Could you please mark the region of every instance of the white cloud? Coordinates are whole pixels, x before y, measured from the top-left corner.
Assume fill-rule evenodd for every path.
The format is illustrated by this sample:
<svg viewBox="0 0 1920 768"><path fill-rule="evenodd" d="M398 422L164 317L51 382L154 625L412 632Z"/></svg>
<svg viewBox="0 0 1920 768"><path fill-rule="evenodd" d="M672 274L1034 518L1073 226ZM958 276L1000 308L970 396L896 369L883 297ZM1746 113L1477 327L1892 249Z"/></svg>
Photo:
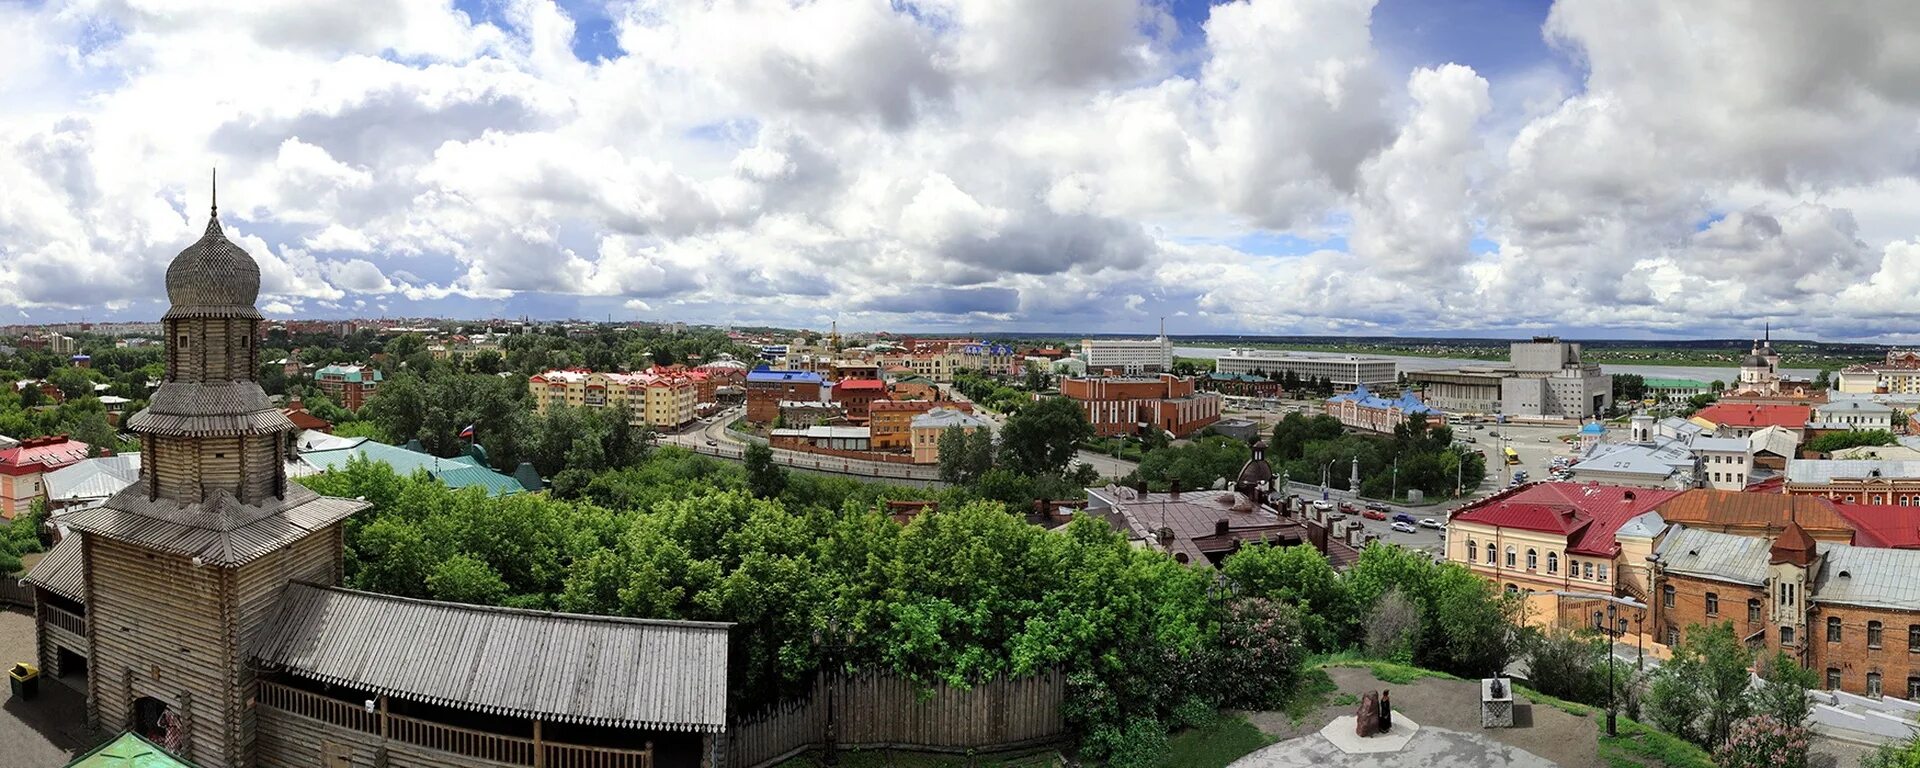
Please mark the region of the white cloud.
<svg viewBox="0 0 1920 768"><path fill-rule="evenodd" d="M1894 4L1866 14L1785 0L1558 0L1541 32L1572 66L1539 65L1489 78L1457 64L1394 72L1372 31L1373 0L1245 0L1214 5L1200 24L1176 25L1163 3L1140 0L854 0L613 3L615 55L584 61L573 53L574 22L549 0L507 0L472 18L445 0L399 0L372 10L304 0L266 0L241 6L135 0L0 7L0 24L23 38L0 59L0 222L0 302L49 319L105 306L135 317L156 314L165 263L204 226L206 168L218 164L227 230L260 261L267 306L293 313L386 310L498 311L490 302L529 292L569 298L586 317L618 307L697 320L807 324L825 316L873 326L1143 330L1171 315L1188 331L1373 332L1453 329L1502 334L1565 326L1718 334L1777 317L1835 336L1903 333L1918 255L1912 199L1920 180L1920 8Z"/></svg>

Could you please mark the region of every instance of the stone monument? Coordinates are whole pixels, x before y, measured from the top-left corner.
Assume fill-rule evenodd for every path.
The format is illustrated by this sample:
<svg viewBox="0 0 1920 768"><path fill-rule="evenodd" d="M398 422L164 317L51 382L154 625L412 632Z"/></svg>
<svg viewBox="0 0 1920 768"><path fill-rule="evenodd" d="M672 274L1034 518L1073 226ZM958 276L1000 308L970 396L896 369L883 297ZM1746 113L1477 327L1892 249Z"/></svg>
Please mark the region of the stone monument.
<svg viewBox="0 0 1920 768"><path fill-rule="evenodd" d="M1378 693L1369 692L1364 695L1359 704L1356 714L1356 734L1363 738L1377 735L1380 731L1380 703Z"/></svg>

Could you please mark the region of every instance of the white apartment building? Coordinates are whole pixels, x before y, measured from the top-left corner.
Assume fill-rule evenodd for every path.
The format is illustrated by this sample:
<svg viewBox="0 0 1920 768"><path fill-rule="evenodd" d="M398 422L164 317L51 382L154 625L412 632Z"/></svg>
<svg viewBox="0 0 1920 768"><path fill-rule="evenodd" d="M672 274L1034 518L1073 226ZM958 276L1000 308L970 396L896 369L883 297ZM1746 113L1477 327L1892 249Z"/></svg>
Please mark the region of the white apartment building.
<svg viewBox="0 0 1920 768"><path fill-rule="evenodd" d="M1113 370L1128 374L1148 372L1166 372L1172 369L1173 358L1171 341L1164 334L1154 339L1083 339L1080 344L1080 354L1090 372Z"/></svg>
<svg viewBox="0 0 1920 768"><path fill-rule="evenodd" d="M1398 374L1396 362L1388 358L1351 355L1317 355L1291 351L1235 348L1229 350L1217 359L1217 370L1222 373L1280 375L1289 371L1304 379L1329 378L1336 391L1349 391L1361 386L1376 390L1391 390L1398 386Z"/></svg>

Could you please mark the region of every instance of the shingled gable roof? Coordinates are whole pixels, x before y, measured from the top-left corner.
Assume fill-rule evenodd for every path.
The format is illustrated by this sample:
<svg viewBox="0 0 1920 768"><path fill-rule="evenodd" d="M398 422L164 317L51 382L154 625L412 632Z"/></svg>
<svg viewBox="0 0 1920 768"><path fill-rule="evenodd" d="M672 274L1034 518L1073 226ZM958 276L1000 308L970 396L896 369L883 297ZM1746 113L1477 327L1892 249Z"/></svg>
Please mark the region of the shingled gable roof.
<svg viewBox="0 0 1920 768"><path fill-rule="evenodd" d="M68 536L61 539L29 572L21 581L47 590L73 601L84 603L84 556L80 536Z"/></svg>
<svg viewBox="0 0 1920 768"><path fill-rule="evenodd" d="M407 598L294 582L284 592L275 617L249 654L259 667L413 701L485 713L591 725L655 730L718 732L726 727L728 623L649 620L488 607Z"/></svg>
<svg viewBox="0 0 1920 768"><path fill-rule="evenodd" d="M168 498L149 499L144 485L135 483L98 506L76 510L59 518L68 528L168 553L195 558L208 565L234 568L269 553L370 506L363 501L322 496L298 484L289 484L284 498L267 497L254 504L245 504L224 489L216 489L198 503L182 504Z"/></svg>
<svg viewBox="0 0 1920 768"><path fill-rule="evenodd" d="M1850 539L1853 528L1849 522L1836 511L1832 502L1821 497L1779 493L1751 493L1736 491L1697 489L1674 498L1660 505L1659 510L1666 521L1683 525L1781 530L1790 522L1795 522L1813 536L1838 540Z"/></svg>
<svg viewBox="0 0 1920 768"><path fill-rule="evenodd" d="M1672 490L1571 483L1533 483L1487 498L1459 510L1451 518L1455 521L1557 534L1567 536L1569 553L1611 557L1618 548L1614 533L1630 520L1685 492Z"/></svg>
<svg viewBox="0 0 1920 768"><path fill-rule="evenodd" d="M1769 563L1774 564L1785 563L1805 567L1811 564L1815 556L1815 541L1796 522L1790 521L1779 536L1775 538L1769 552Z"/></svg>

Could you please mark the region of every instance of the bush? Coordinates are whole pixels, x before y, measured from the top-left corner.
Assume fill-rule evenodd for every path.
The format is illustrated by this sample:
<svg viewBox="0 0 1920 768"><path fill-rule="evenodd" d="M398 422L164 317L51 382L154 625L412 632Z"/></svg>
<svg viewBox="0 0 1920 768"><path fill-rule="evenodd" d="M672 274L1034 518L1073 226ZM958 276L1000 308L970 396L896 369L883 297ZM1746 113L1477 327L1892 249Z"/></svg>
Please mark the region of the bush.
<svg viewBox="0 0 1920 768"><path fill-rule="evenodd" d="M1229 603L1219 629L1217 668L1219 672L1218 688L1223 704L1234 708L1267 710L1282 707L1296 687L1304 654L1297 612L1289 606L1261 598L1241 598Z"/></svg>
<svg viewBox="0 0 1920 768"><path fill-rule="evenodd" d="M1412 661L1413 649L1419 638L1422 622L1420 607L1409 600L1399 588L1395 587L1383 595L1375 604L1368 617L1365 629L1365 649L1369 656L1405 664Z"/></svg>
<svg viewBox="0 0 1920 768"><path fill-rule="evenodd" d="M1166 728L1155 718L1137 717L1122 724L1101 726L1089 734L1083 744L1082 755L1104 760L1107 768L1147 768L1155 765L1167 754L1168 742Z"/></svg>
<svg viewBox="0 0 1920 768"><path fill-rule="evenodd" d="M1804 726L1785 724L1766 713L1736 721L1730 729L1728 737L1713 754L1715 764L1721 768L1807 768L1811 734Z"/></svg>

